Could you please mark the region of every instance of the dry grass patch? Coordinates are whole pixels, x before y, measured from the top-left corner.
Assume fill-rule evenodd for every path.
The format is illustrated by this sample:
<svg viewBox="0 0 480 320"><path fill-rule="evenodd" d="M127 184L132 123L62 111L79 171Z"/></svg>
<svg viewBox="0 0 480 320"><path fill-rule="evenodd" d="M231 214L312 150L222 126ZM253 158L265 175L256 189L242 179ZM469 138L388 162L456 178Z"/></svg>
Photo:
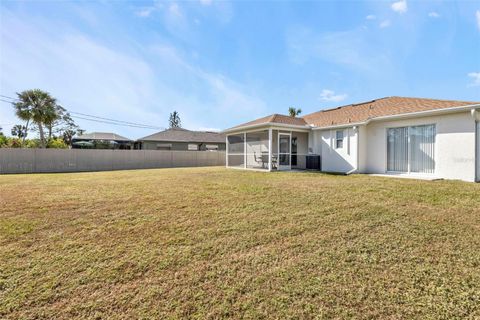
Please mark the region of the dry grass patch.
<svg viewBox="0 0 480 320"><path fill-rule="evenodd" d="M247 172L217 168L191 168L89 173L0 176L0 318L193 318L290 318L475 319L480 317L480 185L453 181L433 182L361 176L335 176L312 173L271 173Z"/></svg>

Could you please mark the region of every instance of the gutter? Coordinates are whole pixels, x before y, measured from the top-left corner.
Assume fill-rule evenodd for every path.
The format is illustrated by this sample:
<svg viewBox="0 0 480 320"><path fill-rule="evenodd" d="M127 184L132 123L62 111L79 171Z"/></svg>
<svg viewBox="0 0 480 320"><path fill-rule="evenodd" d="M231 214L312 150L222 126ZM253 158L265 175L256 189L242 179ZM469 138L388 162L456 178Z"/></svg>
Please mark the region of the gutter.
<svg viewBox="0 0 480 320"><path fill-rule="evenodd" d="M322 127L313 127L310 129L315 130L324 130L329 129L344 128L357 126L364 125L368 124L371 120L371 119L367 120L362 122L350 123L334 125Z"/></svg>
<svg viewBox="0 0 480 320"><path fill-rule="evenodd" d="M345 173L345 175L349 175L357 172L357 169L355 169L357 168L353 169Z"/></svg>
<svg viewBox="0 0 480 320"><path fill-rule="evenodd" d="M168 143L166 142L175 143L198 143L213 144L224 143L226 142L222 139L221 141L215 141L217 142L209 141L189 141L171 140L137 140L133 142L151 142Z"/></svg>
<svg viewBox="0 0 480 320"><path fill-rule="evenodd" d="M480 108L480 104L475 104L471 105L468 105L464 106L447 108L430 110L410 113L387 116L376 117L370 120L373 121L382 120L394 118L406 118L419 115L419 116L426 115L434 114L451 113L459 111L467 111L473 109Z"/></svg>
<svg viewBox="0 0 480 320"><path fill-rule="evenodd" d="M471 112L471 114L474 119L474 120L479 121L480 121L480 109L472 109Z"/></svg>
<svg viewBox="0 0 480 320"><path fill-rule="evenodd" d="M265 128L272 127L277 127L295 129L309 129L313 128L309 125L291 125L282 123L278 123L268 122L266 123L254 124L252 125L244 126L236 128L232 128L221 131L220 133L242 132L246 130L262 127L267 127Z"/></svg>

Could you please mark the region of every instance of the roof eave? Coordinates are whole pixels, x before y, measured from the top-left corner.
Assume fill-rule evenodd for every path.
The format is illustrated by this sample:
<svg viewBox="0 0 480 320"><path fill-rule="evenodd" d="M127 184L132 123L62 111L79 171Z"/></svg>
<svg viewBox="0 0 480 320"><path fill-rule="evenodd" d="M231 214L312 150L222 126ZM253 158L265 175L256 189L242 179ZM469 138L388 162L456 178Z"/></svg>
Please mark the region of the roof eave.
<svg viewBox="0 0 480 320"><path fill-rule="evenodd" d="M371 122L409 118L425 116L441 114L445 114L472 110L470 109L475 109L480 108L480 104L474 104L470 105L455 107L422 111L392 115L382 116L369 119L365 121L353 123L338 124L326 126L316 126L312 127L312 130L322 130L329 129L350 127L354 126L365 125Z"/></svg>
<svg viewBox="0 0 480 320"><path fill-rule="evenodd" d="M158 140L160 139L138 139L135 141L140 142L168 142L187 143L225 143L224 139L216 141L196 140L180 140L164 139Z"/></svg>
<svg viewBox="0 0 480 320"><path fill-rule="evenodd" d="M293 125L281 123L277 123L267 122L268 123L263 123L257 124L238 127L231 128L221 131L221 133L229 133L240 132L253 129L265 127L265 128L276 127L286 128L297 129L307 129L307 130L311 129L311 125Z"/></svg>

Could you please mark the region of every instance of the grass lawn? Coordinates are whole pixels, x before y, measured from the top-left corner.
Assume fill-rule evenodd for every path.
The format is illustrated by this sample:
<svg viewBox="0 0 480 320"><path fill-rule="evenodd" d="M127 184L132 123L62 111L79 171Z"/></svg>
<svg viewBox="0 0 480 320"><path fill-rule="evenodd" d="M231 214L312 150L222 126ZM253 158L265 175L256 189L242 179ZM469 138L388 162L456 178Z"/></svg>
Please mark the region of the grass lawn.
<svg viewBox="0 0 480 320"><path fill-rule="evenodd" d="M480 319L480 184L446 181L435 182L362 176L341 176L294 172L272 173L250 172L220 168L187 168L68 174L0 175L0 318L200 318L285 318Z"/></svg>

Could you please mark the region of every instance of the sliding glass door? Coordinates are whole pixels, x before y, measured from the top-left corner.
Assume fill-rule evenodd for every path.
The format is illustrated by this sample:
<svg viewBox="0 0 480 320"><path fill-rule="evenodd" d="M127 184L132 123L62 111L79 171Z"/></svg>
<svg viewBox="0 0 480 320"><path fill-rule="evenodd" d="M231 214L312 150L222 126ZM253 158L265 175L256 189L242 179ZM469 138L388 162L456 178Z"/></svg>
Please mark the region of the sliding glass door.
<svg viewBox="0 0 480 320"><path fill-rule="evenodd" d="M387 171L398 172L408 172L408 127L403 127L401 128L394 128L388 129L387 136Z"/></svg>
<svg viewBox="0 0 480 320"><path fill-rule="evenodd" d="M435 165L434 155L435 137L435 125L424 125L417 126L394 128L387 129L387 171L394 172L434 173Z"/></svg>

